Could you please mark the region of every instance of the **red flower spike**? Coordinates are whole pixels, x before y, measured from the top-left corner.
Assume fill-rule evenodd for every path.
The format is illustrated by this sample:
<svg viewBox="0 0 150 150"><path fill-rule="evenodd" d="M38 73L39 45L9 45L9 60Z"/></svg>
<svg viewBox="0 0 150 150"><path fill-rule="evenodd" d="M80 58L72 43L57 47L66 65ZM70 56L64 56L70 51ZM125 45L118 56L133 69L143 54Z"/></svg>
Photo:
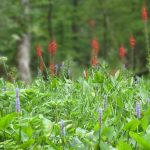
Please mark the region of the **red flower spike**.
<svg viewBox="0 0 150 150"><path fill-rule="evenodd" d="M92 49L93 49L95 53L97 53L99 49L99 44L97 39L93 39L91 43L92 47Z"/></svg>
<svg viewBox="0 0 150 150"><path fill-rule="evenodd" d="M42 55L42 51L40 45L38 45L36 49L36 53L38 57L41 57Z"/></svg>
<svg viewBox="0 0 150 150"><path fill-rule="evenodd" d="M145 21L149 20L148 19L148 14L146 5L144 4L142 8L142 19Z"/></svg>
<svg viewBox="0 0 150 150"><path fill-rule="evenodd" d="M56 52L57 48L57 44L55 40L51 40L53 41L49 43L48 50L50 54L54 55Z"/></svg>
<svg viewBox="0 0 150 150"><path fill-rule="evenodd" d="M121 46L119 49L119 55L122 60L126 55L126 51L124 47L125 46Z"/></svg>
<svg viewBox="0 0 150 150"><path fill-rule="evenodd" d="M132 35L129 40L131 48L134 48L136 45L136 41L133 35Z"/></svg>

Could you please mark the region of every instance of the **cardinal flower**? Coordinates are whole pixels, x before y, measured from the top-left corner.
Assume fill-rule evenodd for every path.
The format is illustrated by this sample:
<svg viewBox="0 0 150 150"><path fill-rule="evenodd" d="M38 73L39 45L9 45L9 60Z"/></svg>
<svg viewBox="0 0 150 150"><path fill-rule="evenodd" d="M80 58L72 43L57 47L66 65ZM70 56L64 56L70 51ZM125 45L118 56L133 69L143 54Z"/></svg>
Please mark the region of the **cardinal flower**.
<svg viewBox="0 0 150 150"><path fill-rule="evenodd" d="M122 60L126 55L126 51L123 45L119 48L119 55Z"/></svg>
<svg viewBox="0 0 150 150"><path fill-rule="evenodd" d="M131 48L134 48L136 45L136 41L133 35L131 35L129 40Z"/></svg>
<svg viewBox="0 0 150 150"><path fill-rule="evenodd" d="M57 44L55 40L53 40L49 43L48 48L48 50L51 55L54 55L56 52L57 48Z"/></svg>
<svg viewBox="0 0 150 150"><path fill-rule="evenodd" d="M98 55L97 54L99 50L99 44L97 39L96 38L91 40L93 41L91 42L92 48L94 55Z"/></svg>
<svg viewBox="0 0 150 150"><path fill-rule="evenodd" d="M142 8L142 12L141 16L142 14L142 19L145 21L149 20L148 19L148 14L146 5L144 4Z"/></svg>
<svg viewBox="0 0 150 150"><path fill-rule="evenodd" d="M37 45L36 52L37 56L40 57L42 56L42 52L41 47L40 45Z"/></svg>

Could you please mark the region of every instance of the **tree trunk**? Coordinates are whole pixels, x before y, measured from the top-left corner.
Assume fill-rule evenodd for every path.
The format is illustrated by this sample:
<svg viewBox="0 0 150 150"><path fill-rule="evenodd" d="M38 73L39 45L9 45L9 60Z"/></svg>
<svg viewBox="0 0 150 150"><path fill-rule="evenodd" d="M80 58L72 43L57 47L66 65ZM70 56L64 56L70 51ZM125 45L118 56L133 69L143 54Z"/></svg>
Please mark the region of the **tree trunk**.
<svg viewBox="0 0 150 150"><path fill-rule="evenodd" d="M72 34L73 38L72 36L73 44L73 46L74 50L78 50L78 44L77 46L78 41L77 43L78 39L78 35L77 37L78 32L77 19L77 15L76 17L77 13L78 2L80 1L77 0L72 0L73 11L72 18L72 32L73 36Z"/></svg>
<svg viewBox="0 0 150 150"><path fill-rule="evenodd" d="M19 68L19 72L21 79L22 80L26 83L29 83L31 78L30 71L30 47L31 49L30 42L30 35L29 33L25 33L23 36L22 40L19 46L18 58Z"/></svg>
<svg viewBox="0 0 150 150"><path fill-rule="evenodd" d="M29 23L30 22L29 15L29 0L21 0L21 2L23 10L23 19L25 23L25 33L23 34L18 50L18 58L19 72L21 80L22 80L26 83L29 83L31 79L30 66L30 57L31 41L30 43L31 36L29 31L28 30L28 25L26 23Z"/></svg>

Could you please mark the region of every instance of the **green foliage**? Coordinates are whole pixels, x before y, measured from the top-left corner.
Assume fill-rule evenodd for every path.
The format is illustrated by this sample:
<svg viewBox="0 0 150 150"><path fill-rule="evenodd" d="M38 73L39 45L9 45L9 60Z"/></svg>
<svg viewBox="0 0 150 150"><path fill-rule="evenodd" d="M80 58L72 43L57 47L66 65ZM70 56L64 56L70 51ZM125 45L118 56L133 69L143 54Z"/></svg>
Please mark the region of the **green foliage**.
<svg viewBox="0 0 150 150"><path fill-rule="evenodd" d="M89 149L97 150L100 148L103 150L116 149L121 150L130 149L149 149L150 147L148 142L150 138L149 133L149 125L150 120L149 116L150 112L149 102L145 102L145 95L149 97L149 91L147 90L149 86L149 81L145 81L142 79L137 84L126 70L119 70L114 76L108 73L110 71L103 68L91 69L89 73L90 79L86 80L80 77L78 80L74 81L67 79L50 78L46 82L40 77L37 78L32 85L25 88L23 84L20 83L12 84L1 79L0 88L6 88L0 95L0 148L5 149L55 149L53 150L66 149L72 150ZM20 95L19 93L21 108L21 112L17 113L15 106L15 87L19 85L20 91ZM141 102L141 119L136 119L135 104L137 100ZM100 129L98 112L99 108L103 108L102 124ZM63 137L61 133L62 131L60 124L61 119L64 119L65 129L65 136ZM106 106L104 110L104 99L107 99Z"/></svg>
<svg viewBox="0 0 150 150"><path fill-rule="evenodd" d="M131 49L129 43L129 38L131 34L134 34L137 42L135 57L136 61L136 67L137 71L141 67L145 66L146 62L147 55L146 49L144 28L144 24L141 19L141 8L144 2L133 0L134 1L128 0L124 1L120 0L114 0L112 3L108 0L85 0L87 1L79 0L66 1L54 0L45 0L37 1L35 0L29 1L30 8L29 19L28 21L24 20L23 13L23 9L20 1L12 0L11 1L1 0L0 7L0 20L1 24L0 33L0 46L1 56L8 56L9 65L16 66L17 60L18 47L21 41L23 35L28 29L32 36L31 47L32 45L31 54L31 61L32 63L34 59L35 64L31 63L34 72L37 68L38 61L35 61L36 58L35 53L35 47L37 43L41 44L45 61L47 65L49 61L48 59L47 50L49 41L52 39L52 35L50 32L50 27L58 45L58 53L56 58L56 62L58 63L65 59L70 55L78 64L82 65L86 65L90 63L91 47L91 38L97 37L100 44L100 62L105 61L109 63L112 68L115 68L121 64L121 63L118 57L118 48L123 42L125 46L128 53L126 60L127 65L128 65L130 69L131 59ZM95 25L92 26L90 22L94 21ZM48 19L49 14L51 17ZM149 6L147 6L149 11ZM148 31L150 30L148 26ZM147 0L147 4L149 1Z"/></svg>

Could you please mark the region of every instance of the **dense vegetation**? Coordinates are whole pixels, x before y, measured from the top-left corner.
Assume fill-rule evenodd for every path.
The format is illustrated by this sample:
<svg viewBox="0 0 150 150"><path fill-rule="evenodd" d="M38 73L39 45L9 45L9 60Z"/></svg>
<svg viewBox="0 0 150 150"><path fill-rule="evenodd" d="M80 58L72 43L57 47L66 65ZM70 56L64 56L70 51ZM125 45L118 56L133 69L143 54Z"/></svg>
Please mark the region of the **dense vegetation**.
<svg viewBox="0 0 150 150"><path fill-rule="evenodd" d="M99 61L101 62L106 61L113 69L119 66L121 62L118 56L118 49L123 44L127 51L127 55L124 62L131 68L132 59L131 48L129 42L129 37L133 34L136 40L134 56L136 60L136 66L135 64L136 71L141 71L146 65L147 52L145 42L145 33L144 24L141 18L141 10L145 1L149 13L150 8L148 0L141 1L133 0L114 0L111 2L108 0L67 0L63 1L57 0L43 0L39 1L35 0L25 0L29 2L29 7L28 20L24 17L23 6L20 2L24 0L1 0L0 5L0 26L1 24L0 33L0 55L8 57L8 63L11 71L13 67L17 67L17 62L18 48L24 34L29 31L31 35L31 47L30 52L31 62L30 66L34 72L37 72L38 61L35 61L35 48L38 43L42 46L43 54L44 59L47 65L49 62L47 52L48 44L52 38L55 38L58 44L58 53L56 59L56 63L60 63L70 56L75 63L76 69L80 69L76 66L80 65L84 66L89 65L90 61L89 62L91 51L91 40L96 37L98 39L100 46ZM4 70L0 65L0 73L3 74ZM150 29L148 25L148 35ZM34 59L34 65L32 62Z"/></svg>
<svg viewBox="0 0 150 150"><path fill-rule="evenodd" d="M0 95L0 149L5 149L7 150L12 149L49 150L53 149L56 150L67 149L71 150L100 149L104 150L115 149L123 150L140 149L149 150L150 146L149 142L150 138L150 104L149 81L145 81L141 78L134 79L131 74L124 68L122 68L113 75L110 74L108 69L103 66L99 68L94 68L89 71L89 79L81 77L77 80L68 79L63 76L59 78L55 77L51 77L46 81L44 81L41 75L34 81L32 85L26 87L20 82L14 84L4 81L1 77L0 82L0 87L2 91Z"/></svg>

